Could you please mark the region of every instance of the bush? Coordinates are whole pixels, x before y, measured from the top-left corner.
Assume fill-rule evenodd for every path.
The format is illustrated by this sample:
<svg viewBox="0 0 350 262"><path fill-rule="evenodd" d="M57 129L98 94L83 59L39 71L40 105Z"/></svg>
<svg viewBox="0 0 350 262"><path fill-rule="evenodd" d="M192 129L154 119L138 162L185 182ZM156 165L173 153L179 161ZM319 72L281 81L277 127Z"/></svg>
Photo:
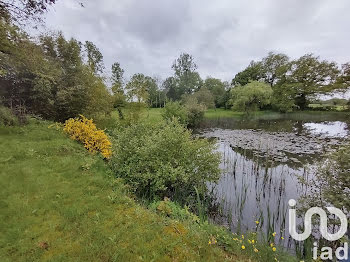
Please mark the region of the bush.
<svg viewBox="0 0 350 262"><path fill-rule="evenodd" d="M179 203L183 204L188 203L196 197L195 187L204 189L207 181L216 181L219 177L219 168L220 158L218 154L213 151L215 147L213 143L209 143L206 139L192 138L192 134L177 121L173 120L167 123L163 122L153 124L141 122L126 128L123 132L115 132L114 155L111 160L111 167L117 176L123 178L131 187L137 196L145 197L151 200L156 199L162 199L166 197L173 199L177 199Z"/></svg>
<svg viewBox="0 0 350 262"><path fill-rule="evenodd" d="M110 158L112 154L111 147L111 143L106 135L103 130L98 130L96 126L93 121L88 119L81 115L80 118L70 119L66 120L64 127L64 132L68 134L70 137L72 139L83 143L85 148L90 152L94 153L99 152L106 158Z"/></svg>
<svg viewBox="0 0 350 262"><path fill-rule="evenodd" d="M0 106L0 126L4 125L5 126L14 126L19 124L18 118L15 116L9 108L2 106Z"/></svg>
<svg viewBox="0 0 350 262"><path fill-rule="evenodd" d="M188 120L187 126L193 128L198 127L202 120L203 120L206 108L206 106L202 104L198 103L197 99L193 97L188 99L187 100L185 106L187 110L187 114Z"/></svg>
<svg viewBox="0 0 350 262"><path fill-rule="evenodd" d="M174 118L175 118L179 121L178 122L185 126L187 126L188 122L188 113L185 107L184 107L178 102L168 102L165 106L163 111L162 114L163 119L170 121Z"/></svg>

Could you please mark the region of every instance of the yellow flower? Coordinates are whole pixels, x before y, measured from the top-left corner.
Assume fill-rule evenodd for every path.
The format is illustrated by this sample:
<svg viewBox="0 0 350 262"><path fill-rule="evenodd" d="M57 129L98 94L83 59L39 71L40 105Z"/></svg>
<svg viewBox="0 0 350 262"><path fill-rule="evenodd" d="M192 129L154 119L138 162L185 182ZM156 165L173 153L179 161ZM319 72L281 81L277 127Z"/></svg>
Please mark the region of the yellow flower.
<svg viewBox="0 0 350 262"><path fill-rule="evenodd" d="M254 248L254 252L258 253L256 252L260 251L256 248Z"/></svg>
<svg viewBox="0 0 350 262"><path fill-rule="evenodd" d="M274 247L274 244L272 243L269 244L271 245L269 246Z"/></svg>
<svg viewBox="0 0 350 262"><path fill-rule="evenodd" d="M254 238L251 242L254 244L255 242Z"/></svg>
<svg viewBox="0 0 350 262"><path fill-rule="evenodd" d="M208 244L211 245L211 241L209 240Z"/></svg>
<svg viewBox="0 0 350 262"><path fill-rule="evenodd" d="M242 239L244 239L244 235L242 235Z"/></svg>
<svg viewBox="0 0 350 262"><path fill-rule="evenodd" d="M284 237L281 237L282 240L284 240Z"/></svg>
<svg viewBox="0 0 350 262"><path fill-rule="evenodd" d="M271 249L275 252L276 251L276 247L274 247Z"/></svg>
<svg viewBox="0 0 350 262"><path fill-rule="evenodd" d="M243 251L245 248L245 246L243 245L241 247Z"/></svg>
<svg viewBox="0 0 350 262"><path fill-rule="evenodd" d="M252 241L248 239L248 243L250 243L251 245Z"/></svg>
<svg viewBox="0 0 350 262"><path fill-rule="evenodd" d="M275 231L272 235L274 238L276 236L276 232Z"/></svg>
<svg viewBox="0 0 350 262"><path fill-rule="evenodd" d="M260 222L259 221L255 221L256 224L258 225Z"/></svg>

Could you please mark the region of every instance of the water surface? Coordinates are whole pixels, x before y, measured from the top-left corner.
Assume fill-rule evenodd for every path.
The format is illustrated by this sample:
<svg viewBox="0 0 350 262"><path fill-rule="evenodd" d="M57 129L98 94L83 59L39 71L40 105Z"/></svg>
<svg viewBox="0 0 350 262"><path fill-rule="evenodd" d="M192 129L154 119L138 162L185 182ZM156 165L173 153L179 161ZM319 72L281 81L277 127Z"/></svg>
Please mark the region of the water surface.
<svg viewBox="0 0 350 262"><path fill-rule="evenodd" d="M348 115L327 115L315 117L304 115L298 117L285 115L253 119L206 119L200 130L202 136L217 139L218 149L222 154L221 168L222 172L221 178L215 187L216 201L221 206L222 212L211 219L228 227L234 232L254 231L257 227L255 221L259 221L258 227L267 234L277 232L277 242L285 246L291 246L293 242L288 233L288 200L292 198L297 200L308 191L307 182L312 178L323 159L340 146L347 142L350 132Z"/></svg>

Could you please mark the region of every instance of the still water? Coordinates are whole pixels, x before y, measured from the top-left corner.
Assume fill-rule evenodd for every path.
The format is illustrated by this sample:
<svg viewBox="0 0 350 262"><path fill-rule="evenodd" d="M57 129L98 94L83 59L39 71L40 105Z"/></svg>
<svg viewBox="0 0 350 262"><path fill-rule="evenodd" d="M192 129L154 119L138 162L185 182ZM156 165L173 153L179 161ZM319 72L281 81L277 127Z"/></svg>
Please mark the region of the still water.
<svg viewBox="0 0 350 262"><path fill-rule="evenodd" d="M213 185L217 203L221 208L221 213L211 218L217 222L228 227L234 232L242 232L255 230L259 227L266 235L276 231L279 244L288 247L292 246L293 242L288 233L288 200L292 198L297 200L305 194L308 189L307 182L313 177L321 161L332 151L347 142L350 132L350 124L347 117L335 117L323 116L316 119L312 116L290 117L285 115L269 119L255 119L251 120L239 119L216 119L206 120L200 131L201 135L208 138L217 139L218 149L222 156L221 166L222 174L217 185ZM259 221L258 225L254 221Z"/></svg>

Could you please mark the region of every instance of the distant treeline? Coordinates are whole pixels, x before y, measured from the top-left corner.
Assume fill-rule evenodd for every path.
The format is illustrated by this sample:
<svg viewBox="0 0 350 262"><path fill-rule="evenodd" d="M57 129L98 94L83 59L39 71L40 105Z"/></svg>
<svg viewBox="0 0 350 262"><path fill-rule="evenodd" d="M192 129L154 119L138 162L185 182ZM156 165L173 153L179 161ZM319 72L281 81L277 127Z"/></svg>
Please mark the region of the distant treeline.
<svg viewBox="0 0 350 262"><path fill-rule="evenodd" d="M270 108L284 112L295 110L304 110L317 95L346 90L350 85L350 62L341 66L333 62L323 61L310 53L294 60L283 54L270 53L260 61L252 61L245 69L234 76L231 83L209 77L203 80L197 71L197 66L192 56L184 53L174 61L172 68L174 73L163 81L157 78L138 73L133 75L127 82L124 76L124 71L117 61L112 66L112 74L106 77L102 54L92 42L82 43L73 38L67 40L62 33L47 33L33 39L19 27L10 12L6 11L6 6L1 6L0 33L0 91L1 103L18 114L29 113L48 119L60 121L82 114L88 116L107 115L115 108L119 109L129 102L139 102L151 107L162 107L169 101L195 101L209 108L225 107L245 111Z"/></svg>

